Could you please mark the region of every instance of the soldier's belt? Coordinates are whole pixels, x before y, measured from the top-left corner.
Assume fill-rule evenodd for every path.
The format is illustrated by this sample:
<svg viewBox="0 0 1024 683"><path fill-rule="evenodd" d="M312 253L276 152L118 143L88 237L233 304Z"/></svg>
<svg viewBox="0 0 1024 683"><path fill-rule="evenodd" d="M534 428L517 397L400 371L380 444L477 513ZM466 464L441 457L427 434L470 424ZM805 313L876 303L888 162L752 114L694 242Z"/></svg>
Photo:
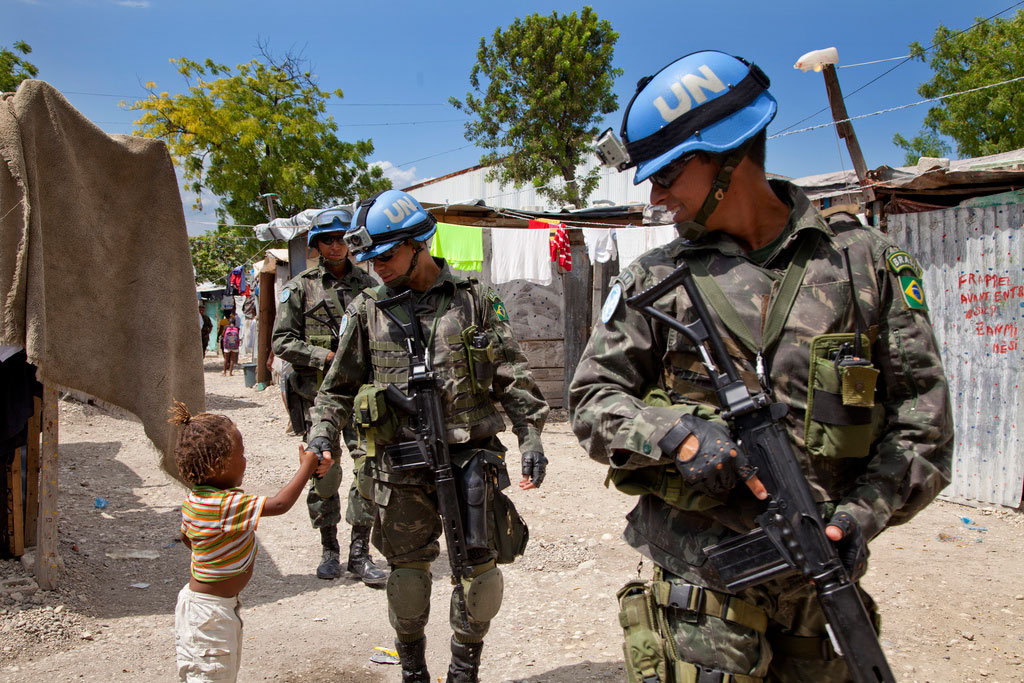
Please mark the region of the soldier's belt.
<svg viewBox="0 0 1024 683"><path fill-rule="evenodd" d="M765 633L767 626L767 616L763 610L735 596L714 591L696 585L664 581L651 581L651 590L656 604L665 608L693 613L693 615L703 614L716 617L751 629L761 634Z"/></svg>

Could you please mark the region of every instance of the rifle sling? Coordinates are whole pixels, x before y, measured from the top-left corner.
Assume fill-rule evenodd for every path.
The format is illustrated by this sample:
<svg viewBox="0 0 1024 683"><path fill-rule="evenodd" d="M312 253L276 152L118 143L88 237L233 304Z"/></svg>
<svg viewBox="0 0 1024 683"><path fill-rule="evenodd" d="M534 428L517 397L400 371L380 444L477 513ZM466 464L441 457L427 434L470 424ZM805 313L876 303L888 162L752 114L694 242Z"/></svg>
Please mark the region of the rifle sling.
<svg viewBox="0 0 1024 683"><path fill-rule="evenodd" d="M778 292L770 306L760 348L755 343L751 332L725 294L718 285L703 260L693 257L686 258L698 287L703 295L735 338L754 354L766 354L778 340L800 288L805 273L808 260L818 244L820 233L815 229L812 234L803 238L785 274Z"/></svg>

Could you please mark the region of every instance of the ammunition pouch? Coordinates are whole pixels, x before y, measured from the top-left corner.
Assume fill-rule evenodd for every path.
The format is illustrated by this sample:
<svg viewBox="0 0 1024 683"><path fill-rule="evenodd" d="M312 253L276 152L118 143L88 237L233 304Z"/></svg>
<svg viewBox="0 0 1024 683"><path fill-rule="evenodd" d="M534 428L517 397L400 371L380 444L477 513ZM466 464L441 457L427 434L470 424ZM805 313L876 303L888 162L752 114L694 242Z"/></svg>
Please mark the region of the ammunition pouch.
<svg viewBox="0 0 1024 683"><path fill-rule="evenodd" d="M479 330L476 325L471 325L462 331L461 340L466 353L466 357L472 393L478 395L487 394L492 384L495 372L494 364L495 354L493 343L489 336Z"/></svg>
<svg viewBox="0 0 1024 683"><path fill-rule="evenodd" d="M867 457L882 425L883 407L874 400L879 370L869 365L842 365L843 347L850 348L854 339L854 333L834 333L814 337L811 342L807 405L805 420L805 440L808 453L821 458L860 458ZM861 335L861 344L866 360L870 361L870 340L868 335Z"/></svg>
<svg viewBox="0 0 1024 683"><path fill-rule="evenodd" d="M456 482L461 500L461 510L465 541L467 551L478 550L489 550L488 537L488 491L490 483L486 470L487 466L481 454L477 453L461 468L456 470Z"/></svg>
<svg viewBox="0 0 1024 683"><path fill-rule="evenodd" d="M616 593L620 607L619 620L625 635L624 652L628 683L760 683L763 679L742 674L730 673L693 664L680 659L669 620L670 611L676 619L695 623L706 616L713 616L739 624L764 635L767 625L767 616L764 611L736 597L688 584L661 580L661 573L656 567L655 580L647 582L636 580L628 583Z"/></svg>
<svg viewBox="0 0 1024 683"><path fill-rule="evenodd" d="M386 389L373 384L363 384L354 398L354 421L357 427L367 440L382 444L386 444L394 440L397 435L399 423L397 414L391 405L387 401L385 393Z"/></svg>
<svg viewBox="0 0 1024 683"><path fill-rule="evenodd" d="M429 463L421 450L418 441L408 441L384 446L383 453L387 466L393 471L398 472L428 467Z"/></svg>

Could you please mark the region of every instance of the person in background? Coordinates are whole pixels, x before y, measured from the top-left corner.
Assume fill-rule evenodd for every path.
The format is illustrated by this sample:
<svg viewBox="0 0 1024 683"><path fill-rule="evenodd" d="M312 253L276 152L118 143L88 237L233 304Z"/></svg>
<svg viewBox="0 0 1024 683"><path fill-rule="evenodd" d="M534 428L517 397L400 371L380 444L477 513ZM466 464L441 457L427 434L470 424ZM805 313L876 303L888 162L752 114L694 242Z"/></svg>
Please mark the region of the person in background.
<svg viewBox="0 0 1024 683"><path fill-rule="evenodd" d="M212 320L206 312L204 303L200 300L199 305L199 312L201 320L201 328L202 350L204 359L207 350L213 326Z"/></svg>
<svg viewBox="0 0 1024 683"><path fill-rule="evenodd" d="M224 360L222 375L232 376L234 367L237 361L240 344L240 333L239 320L233 309L225 309L223 317L219 322L218 329L218 340Z"/></svg>

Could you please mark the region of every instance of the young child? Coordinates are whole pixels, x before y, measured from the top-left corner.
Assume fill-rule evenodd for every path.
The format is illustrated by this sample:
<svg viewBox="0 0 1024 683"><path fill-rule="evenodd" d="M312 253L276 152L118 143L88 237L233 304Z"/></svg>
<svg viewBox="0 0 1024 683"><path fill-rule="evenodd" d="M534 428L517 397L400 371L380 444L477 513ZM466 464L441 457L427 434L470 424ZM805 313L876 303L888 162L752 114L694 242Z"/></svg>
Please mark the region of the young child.
<svg viewBox="0 0 1024 683"><path fill-rule="evenodd" d="M323 474L331 464L328 457L318 466L317 455L299 446L300 467L291 481L272 497L247 495L237 488L242 482L246 466L242 436L233 422L224 415L203 413L192 417L184 403L175 400L169 422L182 426L175 450L175 459L183 480L193 487L182 505L181 541L192 550L190 580L179 592L175 615L175 628L178 674L181 681L235 681L239 670L242 639L239 594L251 578L258 547L254 533L261 517L284 514L292 507L313 473Z"/></svg>

